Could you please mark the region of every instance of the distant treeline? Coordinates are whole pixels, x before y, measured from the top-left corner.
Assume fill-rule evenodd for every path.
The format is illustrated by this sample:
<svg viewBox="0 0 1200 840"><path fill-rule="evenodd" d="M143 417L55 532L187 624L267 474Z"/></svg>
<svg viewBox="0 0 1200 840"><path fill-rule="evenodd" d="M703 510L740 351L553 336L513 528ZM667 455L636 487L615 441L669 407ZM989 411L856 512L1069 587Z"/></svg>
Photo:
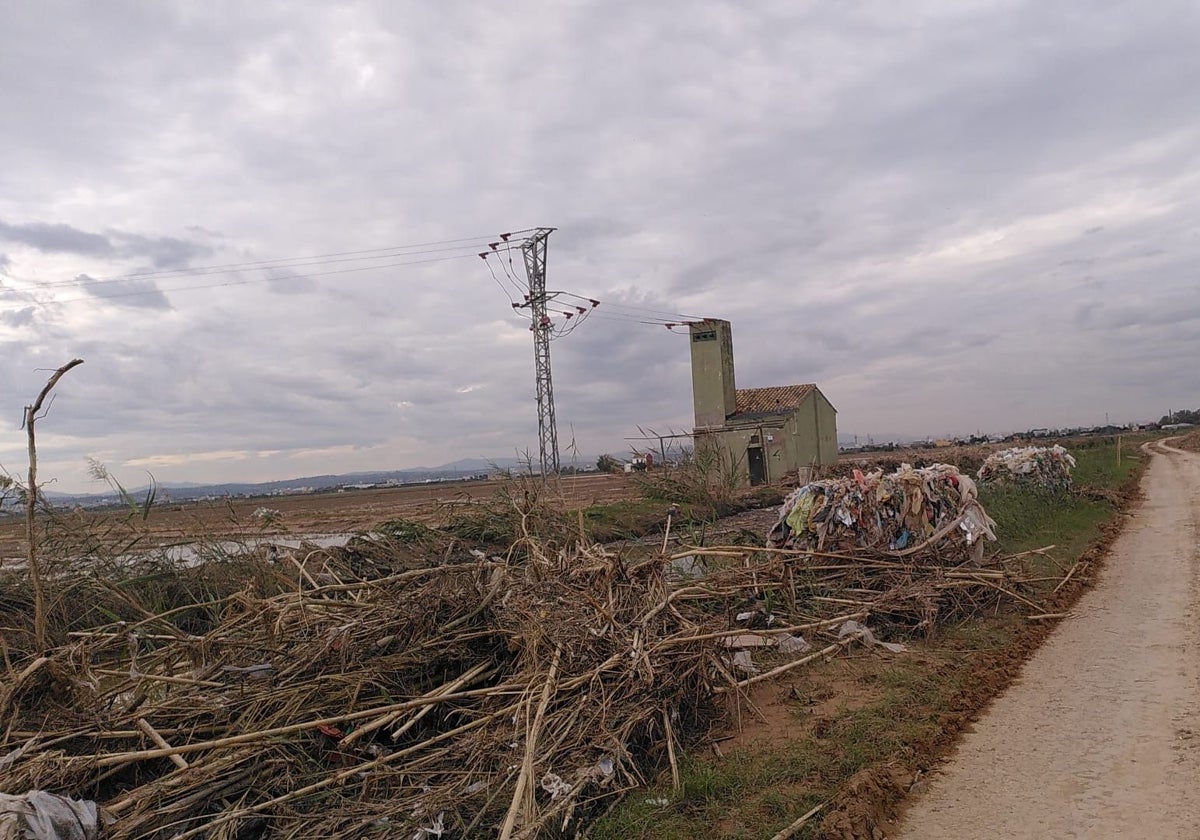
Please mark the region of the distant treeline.
<svg viewBox="0 0 1200 840"><path fill-rule="evenodd" d="M1174 411L1162 417L1159 421L1159 425L1166 425L1176 423L1183 423L1200 424L1200 409L1184 410Z"/></svg>

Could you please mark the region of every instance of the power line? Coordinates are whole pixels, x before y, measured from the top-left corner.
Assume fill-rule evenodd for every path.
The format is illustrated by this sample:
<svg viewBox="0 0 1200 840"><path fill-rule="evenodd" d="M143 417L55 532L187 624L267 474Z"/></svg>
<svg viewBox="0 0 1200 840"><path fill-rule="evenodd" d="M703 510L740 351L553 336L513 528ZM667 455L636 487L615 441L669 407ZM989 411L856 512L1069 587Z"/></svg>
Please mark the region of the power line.
<svg viewBox="0 0 1200 840"><path fill-rule="evenodd" d="M310 272L289 277L266 277L231 280L223 282L159 289L143 290L105 294L93 294L88 297L64 298L52 300L56 303L65 303L89 300L106 300L119 298L171 293L272 282L295 280L414 265L435 263L474 257L474 253L457 255L410 261L360 267L339 269L321 272ZM51 301L34 301L40 305L45 305Z"/></svg>
<svg viewBox="0 0 1200 840"><path fill-rule="evenodd" d="M492 267L492 265L486 258L486 254L479 255L484 257L484 261L487 265L492 278L501 291L509 301L510 305L514 308L517 308L517 303L508 289L500 280Z"/></svg>
<svg viewBox="0 0 1200 840"><path fill-rule="evenodd" d="M471 242L486 243L499 238L503 240L533 230L527 229L498 234L488 234L475 236L350 251L344 251L302 256L286 257L231 263L206 265L184 268L137 272L100 278L104 280L124 280L177 274L204 273L215 271L232 271L245 268L270 267L275 264L304 260L321 261L339 261L332 258L355 257L362 259L383 258L400 255L383 253L393 251L411 251L415 249L456 250L452 249L435 249L434 246ZM472 245L460 245L460 249L476 247ZM380 255L376 257L366 256L372 254Z"/></svg>
<svg viewBox="0 0 1200 840"><path fill-rule="evenodd" d="M627 310L638 314L662 316L666 320L680 321L685 320L702 320L700 316L689 315L682 313L638 306L632 304L616 303L609 301L598 301L592 297L580 295L572 292L563 291L557 293L562 295L591 303L602 304L605 308Z"/></svg>
<svg viewBox="0 0 1200 840"><path fill-rule="evenodd" d="M477 244L440 248L432 248L420 250L381 249L369 256L320 258L316 257L297 257L251 263L238 263L221 266L208 266L96 278L85 276L67 280L35 284L39 288L45 289L118 284L147 279L157 280L220 274L231 274L247 271L289 270L353 262L360 262L463 251L458 256L470 256L469 252L479 248ZM364 270L377 266L364 266Z"/></svg>

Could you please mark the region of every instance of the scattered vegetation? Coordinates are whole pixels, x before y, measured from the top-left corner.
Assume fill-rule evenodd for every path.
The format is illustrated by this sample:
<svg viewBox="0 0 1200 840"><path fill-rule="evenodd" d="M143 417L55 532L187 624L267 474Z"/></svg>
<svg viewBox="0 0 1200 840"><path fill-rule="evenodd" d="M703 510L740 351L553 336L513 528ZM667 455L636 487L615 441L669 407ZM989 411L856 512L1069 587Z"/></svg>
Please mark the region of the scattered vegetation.
<svg viewBox="0 0 1200 840"><path fill-rule="evenodd" d="M897 795L928 756L940 750L992 689L1014 651L1033 643L1026 607L1012 611L996 593L958 603L930 639L908 639L915 652L901 656L857 655L796 672L784 683L762 683L755 691L792 691L798 736L709 756L697 738L721 703L709 703L730 676L717 639L688 639L728 631L730 615L746 610L795 619L849 609L811 599L870 579L842 571L797 575L769 558L714 566L701 591L673 602L664 557L652 562L603 550L594 540L654 534L670 519L676 529L701 528L721 515L782 500L778 488L739 492L714 465L693 462L640 476L643 499L564 512L552 483L512 477L485 503L447 505L447 529L394 519L340 552L302 549L277 556L215 546L207 562L187 567L144 547L144 501L127 500L123 519L46 510L39 536L55 598L46 615L46 645L36 644L30 582L17 570L0 581L0 626L7 677L0 698L1 753L41 729L68 758L9 768L8 786L59 779L60 789L123 803L122 837L175 818L180 832L217 829L229 838L289 824L342 834L369 833L385 818L393 830L475 830L470 816L518 829L599 815L615 790L641 786L592 827L595 838L765 837L819 804L826 809L795 836L814 837L854 818L838 800L845 790L871 787L877 800ZM1021 487L984 488L981 499L998 525L1005 554L1024 553L1021 594L1055 604L1051 591L1070 569L1076 582L1086 578L1084 559L1142 466L1141 454L1127 438L1119 462L1115 439L1077 448L1076 492L1052 493ZM128 758L150 747L134 729L139 715L174 743L264 732L254 749L199 751L184 758L204 770L178 776L163 756ZM469 693L441 710L432 703L312 728L306 722L439 693ZM515 723L446 747L440 739L481 716ZM274 669L269 687L226 677L261 661ZM430 792L414 774L443 772L456 768L455 785ZM918 621L901 599L887 620L897 634ZM600 727L618 727L609 752L584 747ZM221 685L177 689L153 683L155 674ZM529 758L543 734L556 764ZM92 731L101 719L122 738L100 738ZM87 775L99 752L112 773ZM24 674L49 646L52 655L35 675ZM400 741L380 739L389 726L406 727ZM560 781L573 791L567 800L551 798ZM412 747L417 765L390 756ZM354 737L362 721L388 722ZM985 602L991 617L967 621ZM121 698L141 691L133 708ZM269 734L297 722L296 732ZM497 692L470 696L473 686Z"/></svg>
<svg viewBox="0 0 1200 840"><path fill-rule="evenodd" d="M793 835L798 838L857 836L856 829L870 837L872 821L883 822L887 809L873 806L898 799L921 770L950 743L974 712L1012 676L1021 652L1031 649L1046 627L1026 620L1027 606L1001 609L988 617L946 625L930 640L909 639L913 652L895 657L874 656L837 660L799 674L763 697L768 703L783 692L792 696L793 727L804 734L783 741L772 738L772 726L762 726L763 741L717 756L705 751L687 755L681 785L675 789L666 778L645 791L632 794L592 829L595 840L691 840L696 837L762 838L772 835L818 804L826 804L825 812ZM1031 598L1046 598L1076 562L1091 556L1122 501L1132 494L1145 463L1136 441L1125 438L1119 463L1115 437L1071 448L1078 459L1074 493L1058 493L1027 487L985 487L980 499L997 524L1000 554L1017 554L1053 545L1051 552L1027 554ZM821 696L859 698L862 704L825 708ZM1068 585L1050 602L1064 605L1078 591ZM843 801L850 786L859 791L858 804ZM745 720L754 728L753 711L745 711ZM1075 585L1087 575L1075 572Z"/></svg>
<svg viewBox="0 0 1200 840"><path fill-rule="evenodd" d="M1200 428L1182 436L1171 444L1179 448L1191 451L1200 452Z"/></svg>
<svg viewBox="0 0 1200 840"><path fill-rule="evenodd" d="M621 471L622 467L621 463L615 458L608 454L601 454L597 461L597 469L603 473L612 473Z"/></svg>
<svg viewBox="0 0 1200 840"><path fill-rule="evenodd" d="M457 537L504 553L514 546L521 557L522 526L529 529L529 536L558 547L580 540L602 542L635 539L664 532L669 518L674 527L695 527L709 524L734 513L781 504L784 494L778 486L740 487L735 477L722 473L712 463L685 458L674 464L639 473L634 479L641 498L591 504L574 513L567 510L555 485L527 476L510 476L502 481L490 499L476 504L460 501L444 506L445 531Z"/></svg>

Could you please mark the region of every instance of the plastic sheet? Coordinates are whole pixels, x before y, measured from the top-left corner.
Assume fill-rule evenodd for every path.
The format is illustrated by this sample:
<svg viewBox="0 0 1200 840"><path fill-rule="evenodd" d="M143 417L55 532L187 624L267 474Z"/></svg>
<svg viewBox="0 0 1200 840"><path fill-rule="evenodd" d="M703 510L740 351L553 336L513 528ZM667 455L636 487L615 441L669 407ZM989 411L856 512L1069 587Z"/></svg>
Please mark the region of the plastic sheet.
<svg viewBox="0 0 1200 840"><path fill-rule="evenodd" d="M838 637L840 639L852 634L859 636L867 644L873 646L880 646L893 653L900 653L905 652L909 649L904 645L899 643L891 643L880 641L868 628L856 621L850 620L844 623L839 630Z"/></svg>
<svg viewBox="0 0 1200 840"><path fill-rule="evenodd" d="M0 840L96 840L99 835L99 823L96 803L88 800L77 800L38 790L15 796L0 793Z"/></svg>
<svg viewBox="0 0 1200 840"><path fill-rule="evenodd" d="M777 639L776 644L779 650L785 653L800 654L806 653L812 649L812 645L807 640L800 636L795 636L785 633L779 635Z"/></svg>

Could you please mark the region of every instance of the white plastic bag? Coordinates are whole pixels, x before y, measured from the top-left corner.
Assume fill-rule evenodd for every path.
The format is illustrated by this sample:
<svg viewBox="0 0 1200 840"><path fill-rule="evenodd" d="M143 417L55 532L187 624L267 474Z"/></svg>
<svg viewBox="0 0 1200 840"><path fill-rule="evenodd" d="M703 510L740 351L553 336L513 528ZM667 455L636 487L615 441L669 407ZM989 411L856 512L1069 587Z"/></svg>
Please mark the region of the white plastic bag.
<svg viewBox="0 0 1200 840"><path fill-rule="evenodd" d="M776 645L783 653L800 654L805 653L812 649L812 646L807 640L800 636L796 636L786 633L778 635Z"/></svg>
<svg viewBox="0 0 1200 840"><path fill-rule="evenodd" d="M99 834L98 811L95 802L88 800L76 800L38 790L16 796L0 793L0 840L96 840Z"/></svg>
<svg viewBox="0 0 1200 840"><path fill-rule="evenodd" d="M890 643L879 641L868 628L853 620L848 620L839 628L838 637L840 639L852 634L857 635L868 645L880 646L893 653L907 652L907 647L899 643Z"/></svg>

